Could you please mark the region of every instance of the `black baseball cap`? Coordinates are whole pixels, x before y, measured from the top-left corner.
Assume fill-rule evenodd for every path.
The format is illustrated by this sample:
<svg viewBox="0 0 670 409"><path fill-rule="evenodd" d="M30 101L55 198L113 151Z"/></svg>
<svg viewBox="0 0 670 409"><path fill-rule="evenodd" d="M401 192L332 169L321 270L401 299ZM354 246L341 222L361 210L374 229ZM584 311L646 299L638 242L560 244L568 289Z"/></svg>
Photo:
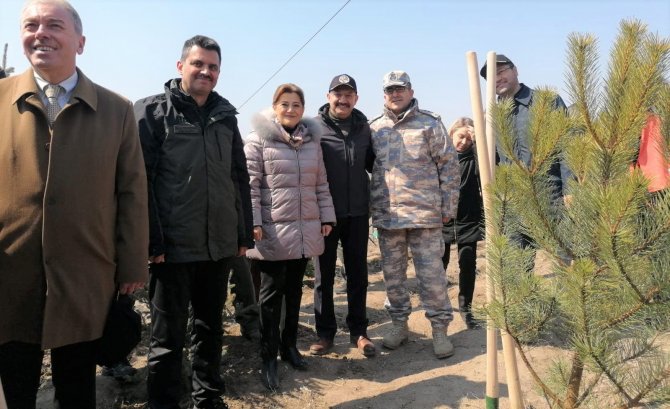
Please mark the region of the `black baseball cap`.
<svg viewBox="0 0 670 409"><path fill-rule="evenodd" d="M507 57L503 54L497 54L496 57L496 63L497 65L504 64L508 64L513 67L514 67L514 63ZM487 76L487 63L486 61L480 71L480 74L485 80Z"/></svg>
<svg viewBox="0 0 670 409"><path fill-rule="evenodd" d="M354 78L346 74L342 74L334 77L331 82L329 88L329 92L333 91L336 88L340 86L345 86L350 87L353 91L357 93L357 87Z"/></svg>

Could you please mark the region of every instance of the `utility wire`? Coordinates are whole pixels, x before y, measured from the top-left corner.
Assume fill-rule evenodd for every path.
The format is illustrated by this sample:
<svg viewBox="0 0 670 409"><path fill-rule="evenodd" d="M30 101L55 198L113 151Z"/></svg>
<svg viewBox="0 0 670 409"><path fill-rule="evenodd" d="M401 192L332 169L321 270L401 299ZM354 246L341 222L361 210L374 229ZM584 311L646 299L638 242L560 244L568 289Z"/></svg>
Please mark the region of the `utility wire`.
<svg viewBox="0 0 670 409"><path fill-rule="evenodd" d="M292 55L288 58L289 59L275 71L259 88L255 90L253 94L244 101L239 107L240 109L248 102L270 82L288 63L314 39L345 7L349 4L351 0L347 0L317 31Z"/></svg>

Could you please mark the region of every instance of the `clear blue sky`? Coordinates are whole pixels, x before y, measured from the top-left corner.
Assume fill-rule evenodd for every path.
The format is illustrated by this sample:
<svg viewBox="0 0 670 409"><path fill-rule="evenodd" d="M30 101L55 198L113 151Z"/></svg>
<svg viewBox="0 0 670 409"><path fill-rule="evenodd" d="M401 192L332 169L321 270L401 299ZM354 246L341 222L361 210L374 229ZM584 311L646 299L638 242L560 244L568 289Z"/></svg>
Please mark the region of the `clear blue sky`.
<svg viewBox="0 0 670 409"><path fill-rule="evenodd" d="M441 114L446 125L458 116L471 114L465 59L468 49L477 52L481 67L488 50L506 54L518 67L521 81L530 86L549 85L559 90L569 105L571 101L565 91L566 41L570 32L589 32L599 39L602 67L606 67L608 54L618 30L620 19L635 17L646 23L651 31L670 38L670 0L519 0L515 1L475 0L353 0L275 78L239 111L240 129L244 135L250 131L250 117L270 104L274 89L282 82L295 82L306 92L306 115L312 116L325 101L328 85L334 75L348 73L356 79L359 89L359 108L370 118L380 114L383 102L381 79L386 72L397 69L406 70L410 75L420 107ZM133 100L162 91L164 82L177 75L176 66L184 40L196 34L208 35L217 40L223 49L222 70L216 90L238 107L344 4L347 0L235 0L231 1L205 0L72 0L83 20L86 47L77 64L93 80ZM19 16L24 2L20 0L2 0L0 19L0 44L9 43L8 65L20 73L28 67L19 40Z"/></svg>

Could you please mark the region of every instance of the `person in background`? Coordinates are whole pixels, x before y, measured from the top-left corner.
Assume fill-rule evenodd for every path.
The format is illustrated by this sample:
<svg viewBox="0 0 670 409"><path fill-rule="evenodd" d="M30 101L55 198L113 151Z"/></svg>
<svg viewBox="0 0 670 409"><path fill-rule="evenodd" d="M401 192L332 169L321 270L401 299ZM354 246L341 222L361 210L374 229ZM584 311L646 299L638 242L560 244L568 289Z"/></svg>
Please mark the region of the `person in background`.
<svg viewBox="0 0 670 409"><path fill-rule="evenodd" d="M221 53L219 45L211 38L197 35L185 41L177 67L180 77L166 82L163 93L136 101L135 109L146 166L149 192L150 237L149 256L151 274L149 290L151 317L151 331L148 358L148 402L151 409L178 408L182 395L182 362L190 304L193 321L191 336L192 354L192 399L194 408L227 408L221 397L225 387L220 371L223 336L222 314L227 294L228 275L234 256L243 256L248 248L253 247L248 179L242 141L237 124L235 107L214 91L220 73Z"/></svg>
<svg viewBox="0 0 670 409"><path fill-rule="evenodd" d="M477 160L474 144L474 124L471 118L460 117L449 127L448 132L458 155L460 170L460 186L457 216L444 225L442 231L445 244L445 250L442 259L444 268L446 271L450 257L450 244L457 243L459 274L459 310L463 316L468 329L477 329L482 325L474 318L471 310L476 278L476 258L477 242L482 240L483 224L483 205Z"/></svg>
<svg viewBox="0 0 670 409"><path fill-rule="evenodd" d="M117 294L130 294L143 287L147 279L147 253L148 233L146 176L131 102L91 81L77 66L77 55L83 54L85 43L81 18L71 4L63 0L35 0L26 2L21 14L20 29L24 52L31 66L22 74L0 80L0 274L0 375L9 409L35 408L44 352L50 350L55 408L96 409L96 369L97 341L101 337L112 300Z"/></svg>
<svg viewBox="0 0 670 409"><path fill-rule="evenodd" d="M234 297L233 303L235 320L240 326L241 335L248 340L253 341L259 341L260 337L259 320L259 312L254 283L250 269L249 261L245 256L240 256L234 258L231 264L231 271L230 284L232 284L231 293Z"/></svg>
<svg viewBox="0 0 670 409"><path fill-rule="evenodd" d="M356 81L345 73L332 78L326 98L328 102L320 108L316 119L324 127L321 142L330 191L335 209L337 222L330 234L325 239L325 251L315 261L314 311L318 341L309 348L312 355L325 355L332 347L337 328L333 297L338 245L341 241L343 251L348 311L346 319L350 334L350 341L365 357L375 356L375 347L367 334L366 298L368 282L367 259L367 244L369 232L369 177L367 171L371 171L374 157L372 150L370 128L364 114L355 108L358 98Z"/></svg>
<svg viewBox="0 0 670 409"><path fill-rule="evenodd" d="M457 156L439 116L419 108L409 76L405 71L391 71L383 77L384 109L381 115L371 120L372 142L375 158L372 175L371 192L371 206L372 224L378 230L383 272L387 296L385 306L392 319L392 326L383 339L383 347L395 349L407 342L409 334L408 319L412 309L407 284L408 249L412 252L416 276L419 281L419 295L432 328L433 348L436 357L445 358L454 354L454 348L447 336L447 329L454 316L447 292L447 283L441 259L444 252L444 243L441 232L442 225L456 216L458 199L459 173Z"/></svg>
<svg viewBox="0 0 670 409"><path fill-rule="evenodd" d="M531 165L530 137L528 128L530 119L529 115L535 91L519 81L518 76L518 69L512 61L503 54L496 54L496 93L499 101L512 98L514 107L512 115L515 137L515 155L527 166ZM551 190L551 200L554 205L563 205L564 201L569 201L569 197L565 197L568 179L573 177L565 162L558 157L551 166L547 175ZM514 236L513 240L522 248L534 248L535 245L531 238L524 234L519 234ZM568 110L561 97L557 94L553 104L555 109ZM511 163L511 159L506 157L497 146L497 157L501 163ZM487 75L487 63L480 69L480 74L485 80ZM534 264L531 262L531 271Z"/></svg>
<svg viewBox="0 0 670 409"><path fill-rule="evenodd" d="M303 119L305 107L304 93L296 84L281 84L275 91L272 102L272 110L255 116L253 120L253 129L244 146L249 170L252 202L255 248L247 253L248 257L258 260L257 265L261 273L261 285L259 298L261 322L261 380L268 389L275 392L279 386L277 370L277 352L296 369L303 370L307 368L307 362L297 348L297 334L304 273L309 258L319 256L324 250L324 237L330 234L336 219L328 184L319 139L321 133L320 126L313 119ZM284 327L280 332L280 324L283 299L285 303Z"/></svg>

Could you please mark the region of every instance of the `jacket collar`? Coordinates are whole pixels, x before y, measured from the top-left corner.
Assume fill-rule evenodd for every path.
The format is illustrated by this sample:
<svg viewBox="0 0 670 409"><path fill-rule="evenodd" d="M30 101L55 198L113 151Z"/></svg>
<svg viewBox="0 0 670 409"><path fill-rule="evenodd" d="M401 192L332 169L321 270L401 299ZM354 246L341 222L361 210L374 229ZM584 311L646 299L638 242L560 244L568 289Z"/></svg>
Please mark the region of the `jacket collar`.
<svg viewBox="0 0 670 409"><path fill-rule="evenodd" d="M532 91L529 87L522 83L519 85L521 86L519 90L514 96L515 103L523 105L527 107L529 106L532 98Z"/></svg>
<svg viewBox="0 0 670 409"><path fill-rule="evenodd" d="M412 116L418 111L418 101L416 98L412 98L408 107L404 112L402 118L398 119L398 116L389 109L384 104L384 116L388 117L395 123L396 123Z"/></svg>
<svg viewBox="0 0 670 409"><path fill-rule="evenodd" d="M181 78L177 78L169 80L165 84L165 91L174 106L180 111L189 110L193 110L197 111L199 108L193 98L182 91L180 86L181 82ZM216 92L212 91L204 105L201 109L211 118L219 119L238 114L234 106L226 99L222 97Z"/></svg>
<svg viewBox="0 0 670 409"><path fill-rule="evenodd" d="M469 149L463 152L457 152L457 153L459 160L471 158L475 156L475 147L473 144Z"/></svg>
<svg viewBox="0 0 670 409"><path fill-rule="evenodd" d="M32 68L28 68L25 72L18 76L17 82L12 97L12 103L15 104L23 99L32 104L38 106L42 106L39 96L40 91L34 77L34 72ZM93 111L97 110L98 96L94 83L89 79L77 68L78 77L78 81L75 87L70 101L73 104L78 102L82 102L89 106Z"/></svg>
<svg viewBox="0 0 670 409"><path fill-rule="evenodd" d="M254 131L261 139L268 140L273 140L285 142L282 137L274 121L276 116L271 108L270 108L255 114L252 118L252 126ZM303 117L300 122L306 126L308 130L307 134L304 139L304 143L313 140L320 143L322 129L318 122L311 118Z"/></svg>

